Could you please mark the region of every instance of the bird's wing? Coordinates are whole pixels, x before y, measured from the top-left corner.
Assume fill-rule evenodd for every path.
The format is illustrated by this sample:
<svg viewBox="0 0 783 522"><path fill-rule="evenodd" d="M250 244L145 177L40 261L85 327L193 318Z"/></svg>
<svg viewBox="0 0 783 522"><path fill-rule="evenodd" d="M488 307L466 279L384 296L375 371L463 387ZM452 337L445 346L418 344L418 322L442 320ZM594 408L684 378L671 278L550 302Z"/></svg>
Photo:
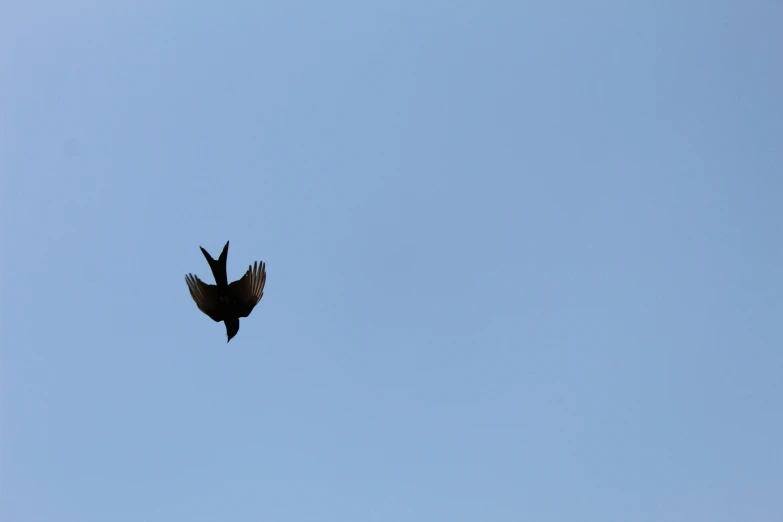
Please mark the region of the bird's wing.
<svg viewBox="0 0 783 522"><path fill-rule="evenodd" d="M218 290L216 285L207 284L202 281L196 276L188 273L186 280L191 296L201 311L217 322L223 319L219 311L219 297Z"/></svg>
<svg viewBox="0 0 783 522"><path fill-rule="evenodd" d="M262 297L266 278L265 263L254 262L254 265L250 266L245 275L240 279L231 283L228 288L229 292L235 300L236 306L235 312L241 317L247 317Z"/></svg>

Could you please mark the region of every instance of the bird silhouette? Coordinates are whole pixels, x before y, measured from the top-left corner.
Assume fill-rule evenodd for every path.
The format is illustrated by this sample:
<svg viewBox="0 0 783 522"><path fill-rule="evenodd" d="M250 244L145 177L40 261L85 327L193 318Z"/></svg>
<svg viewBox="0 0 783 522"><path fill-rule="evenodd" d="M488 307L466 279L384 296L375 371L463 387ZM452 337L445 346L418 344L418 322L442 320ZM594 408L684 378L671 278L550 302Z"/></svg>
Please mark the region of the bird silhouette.
<svg viewBox="0 0 783 522"><path fill-rule="evenodd" d="M215 285L205 283L193 274L187 274L185 278L191 295L200 310L216 322L224 321L228 338L227 343L236 335L239 329L239 318L248 316L262 297L266 278L265 263L254 262L242 278L229 284L227 280L226 264L229 242L227 241L217 261L202 247L200 248L209 264L215 279Z"/></svg>

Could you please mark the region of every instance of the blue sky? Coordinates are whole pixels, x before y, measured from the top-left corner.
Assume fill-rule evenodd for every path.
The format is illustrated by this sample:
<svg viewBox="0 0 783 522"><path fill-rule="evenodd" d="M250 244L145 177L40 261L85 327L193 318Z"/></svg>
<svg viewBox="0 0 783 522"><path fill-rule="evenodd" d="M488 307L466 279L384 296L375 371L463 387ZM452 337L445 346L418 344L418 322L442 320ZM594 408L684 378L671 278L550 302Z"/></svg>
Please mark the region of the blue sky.
<svg viewBox="0 0 783 522"><path fill-rule="evenodd" d="M77 2L12 1L0 7L0 169L2 173L2 321L0 357L0 517L5 522L206 521L585 521L770 521L783 519L783 379L783 195L782 8L775 2L284 2ZM266 295L229 345L223 328L198 311L184 284L188 271L212 281L199 245L216 255L229 239L228 276L236 280L254 259L268 263Z"/></svg>

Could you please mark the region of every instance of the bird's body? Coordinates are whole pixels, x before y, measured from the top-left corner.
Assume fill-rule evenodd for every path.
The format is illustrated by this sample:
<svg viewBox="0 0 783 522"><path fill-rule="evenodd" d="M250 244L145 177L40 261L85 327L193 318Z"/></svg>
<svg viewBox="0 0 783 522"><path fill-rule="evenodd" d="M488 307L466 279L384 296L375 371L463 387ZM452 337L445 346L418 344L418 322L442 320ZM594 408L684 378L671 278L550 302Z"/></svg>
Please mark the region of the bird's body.
<svg viewBox="0 0 783 522"><path fill-rule="evenodd" d="M211 268L216 284L206 284L197 277L191 274L186 274L186 282L192 297L201 311L217 322L223 321L226 327L228 342L235 336L239 329L239 318L248 316L262 297L266 277L265 264L256 262L251 266L242 278L229 284L227 279L226 264L229 242L227 242L218 260L213 259L204 248L200 247Z"/></svg>

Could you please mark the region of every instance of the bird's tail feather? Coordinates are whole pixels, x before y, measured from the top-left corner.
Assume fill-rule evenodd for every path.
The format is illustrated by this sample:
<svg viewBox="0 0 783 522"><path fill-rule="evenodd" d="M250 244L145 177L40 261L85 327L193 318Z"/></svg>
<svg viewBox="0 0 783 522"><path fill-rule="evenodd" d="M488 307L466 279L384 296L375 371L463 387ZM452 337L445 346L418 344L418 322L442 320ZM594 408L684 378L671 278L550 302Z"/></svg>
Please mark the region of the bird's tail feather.
<svg viewBox="0 0 783 522"><path fill-rule="evenodd" d="M200 247L202 252L207 260L213 273L217 286L227 286L227 272L226 265L229 242L227 241L218 259L218 260L213 259L209 253L202 247Z"/></svg>

